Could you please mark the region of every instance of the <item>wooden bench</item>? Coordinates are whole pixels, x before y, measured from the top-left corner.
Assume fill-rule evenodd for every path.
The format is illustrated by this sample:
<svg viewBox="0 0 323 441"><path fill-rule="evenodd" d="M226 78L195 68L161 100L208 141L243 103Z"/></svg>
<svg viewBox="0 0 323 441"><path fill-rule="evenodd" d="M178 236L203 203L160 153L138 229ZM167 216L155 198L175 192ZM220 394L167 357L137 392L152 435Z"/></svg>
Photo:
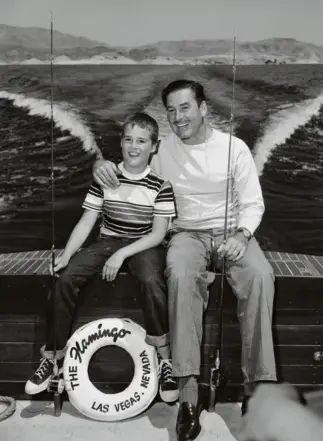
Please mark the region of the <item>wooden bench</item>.
<svg viewBox="0 0 323 441"><path fill-rule="evenodd" d="M316 351L322 350L323 328L322 299L323 291L323 257L267 252L267 257L275 270L276 278L276 290L273 329L279 379L298 385L302 390L309 390L323 384L323 364L314 362L313 356ZM47 267L50 251L41 251L0 255L0 395L8 395L20 399L31 399L24 392L24 384L39 363L39 350L44 341L44 316L50 278ZM143 326L143 316L141 306L141 296L138 282L129 274L121 273L114 283L108 283L97 277L91 280L84 289L80 301L74 329L94 319L102 317L129 317ZM240 336L236 313L236 299L226 282L224 297L224 363L227 385L221 390L220 401L240 401L242 394L242 378L240 370ZM133 372L133 365L130 356L120 348L106 347L98 351L91 361L89 371L90 378L98 388L106 392L115 392L124 389L131 379ZM220 276L210 288L210 299L204 322L204 338L201 351L202 358L201 375L201 393L206 397L210 366L218 326L215 321L216 292L219 288ZM32 397L36 399L49 399L47 392Z"/></svg>

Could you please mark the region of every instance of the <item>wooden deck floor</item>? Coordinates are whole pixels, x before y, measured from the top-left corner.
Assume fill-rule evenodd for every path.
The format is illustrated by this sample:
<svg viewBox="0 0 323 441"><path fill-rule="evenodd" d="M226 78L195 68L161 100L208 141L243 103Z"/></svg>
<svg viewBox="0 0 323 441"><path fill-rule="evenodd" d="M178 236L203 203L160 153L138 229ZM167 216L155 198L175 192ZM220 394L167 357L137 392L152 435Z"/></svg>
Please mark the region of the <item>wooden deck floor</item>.
<svg viewBox="0 0 323 441"><path fill-rule="evenodd" d="M300 277L323 278L323 256L318 256L270 251L266 251L265 254L272 266L277 277ZM46 275L50 273L48 269L51 257L51 250L39 250L16 253L0 254L0 275ZM55 255L59 256L63 250L56 250Z"/></svg>

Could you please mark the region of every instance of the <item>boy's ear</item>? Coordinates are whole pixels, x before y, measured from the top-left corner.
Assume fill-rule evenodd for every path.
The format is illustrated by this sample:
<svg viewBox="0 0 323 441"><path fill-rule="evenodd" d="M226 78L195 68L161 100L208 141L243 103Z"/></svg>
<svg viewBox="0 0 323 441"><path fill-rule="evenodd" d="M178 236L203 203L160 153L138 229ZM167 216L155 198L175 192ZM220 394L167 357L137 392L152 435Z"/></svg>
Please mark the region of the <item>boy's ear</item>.
<svg viewBox="0 0 323 441"><path fill-rule="evenodd" d="M158 150L160 144L160 140L158 140L154 145L153 143L151 154L155 154L159 151Z"/></svg>

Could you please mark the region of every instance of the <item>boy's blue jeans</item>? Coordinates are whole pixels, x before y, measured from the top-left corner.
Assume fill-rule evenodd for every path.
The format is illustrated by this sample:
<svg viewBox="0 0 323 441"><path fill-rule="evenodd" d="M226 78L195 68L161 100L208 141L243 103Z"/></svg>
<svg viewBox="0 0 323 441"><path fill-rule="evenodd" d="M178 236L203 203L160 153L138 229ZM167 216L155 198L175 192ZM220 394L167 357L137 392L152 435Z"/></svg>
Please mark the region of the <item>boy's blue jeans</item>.
<svg viewBox="0 0 323 441"><path fill-rule="evenodd" d="M56 344L58 358L63 358L64 350L71 331L75 312L80 291L87 281L92 277L101 273L106 260L117 251L136 240L110 237L102 237L100 240L81 250L72 257L67 267L63 270L56 282L55 292L56 304ZM145 327L147 333L146 342L157 347L168 344L168 313L167 286L163 275L166 263L166 248L159 246L134 255L126 261L131 274L138 278L142 285L144 297L143 303ZM49 358L53 348L53 309L52 296L49 294L47 316L47 333L46 344L42 351Z"/></svg>

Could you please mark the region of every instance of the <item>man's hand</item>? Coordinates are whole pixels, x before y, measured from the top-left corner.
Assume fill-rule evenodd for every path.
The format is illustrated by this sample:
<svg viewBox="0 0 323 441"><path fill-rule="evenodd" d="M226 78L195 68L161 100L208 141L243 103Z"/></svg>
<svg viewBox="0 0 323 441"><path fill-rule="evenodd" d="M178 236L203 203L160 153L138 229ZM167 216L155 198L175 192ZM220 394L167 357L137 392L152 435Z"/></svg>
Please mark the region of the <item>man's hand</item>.
<svg viewBox="0 0 323 441"><path fill-rule="evenodd" d="M108 188L114 189L118 188L120 184L117 177L117 174L120 174L117 165L110 161L101 159L94 163L93 168L93 176L95 181L101 186Z"/></svg>
<svg viewBox="0 0 323 441"><path fill-rule="evenodd" d="M248 409L243 418L243 426L242 430L238 436L238 441L279 441L284 438L284 427L280 428L280 421L284 421L284 415L286 415L286 430L294 430L289 425L288 416L291 412L289 410L292 403L299 405L299 396L298 391L294 387L287 384L261 384L256 389L254 394L248 402ZM281 433L281 438L277 438L277 433Z"/></svg>
<svg viewBox="0 0 323 441"><path fill-rule="evenodd" d="M117 274L125 259L120 249L119 251L115 252L106 262L103 268L102 275L102 280L106 279L108 281L112 281L116 278Z"/></svg>
<svg viewBox="0 0 323 441"><path fill-rule="evenodd" d="M59 257L55 257L54 271L55 275L55 276L59 277L60 276L56 273L60 270L64 268L68 265L70 258L71 257L63 254ZM52 276L53 274L52 261L50 261L49 267L49 271Z"/></svg>
<svg viewBox="0 0 323 441"><path fill-rule="evenodd" d="M238 232L233 236L229 237L226 242L221 243L217 250L217 253L220 259L227 258L227 260L234 262L242 258L246 251L248 244L248 240L242 233Z"/></svg>

